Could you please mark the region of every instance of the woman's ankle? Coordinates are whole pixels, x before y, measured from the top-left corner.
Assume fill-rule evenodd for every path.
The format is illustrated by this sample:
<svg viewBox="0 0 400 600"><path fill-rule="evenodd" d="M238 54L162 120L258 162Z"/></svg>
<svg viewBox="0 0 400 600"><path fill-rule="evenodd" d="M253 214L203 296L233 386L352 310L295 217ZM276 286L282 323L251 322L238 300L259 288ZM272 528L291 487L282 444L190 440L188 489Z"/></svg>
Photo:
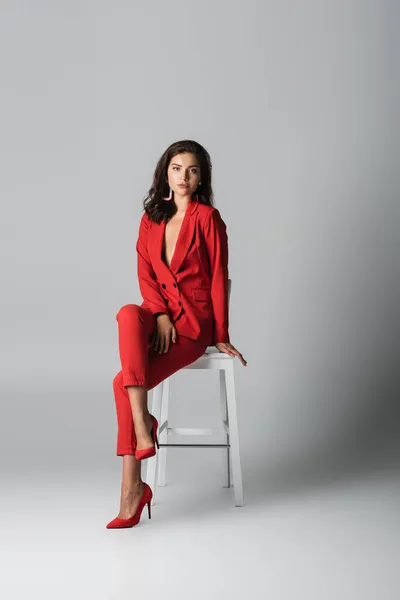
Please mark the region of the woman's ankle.
<svg viewBox="0 0 400 600"><path fill-rule="evenodd" d="M134 491L141 487L144 483L141 479L139 480L132 481L128 483L122 483L121 490L123 495L124 494L128 494L133 491Z"/></svg>

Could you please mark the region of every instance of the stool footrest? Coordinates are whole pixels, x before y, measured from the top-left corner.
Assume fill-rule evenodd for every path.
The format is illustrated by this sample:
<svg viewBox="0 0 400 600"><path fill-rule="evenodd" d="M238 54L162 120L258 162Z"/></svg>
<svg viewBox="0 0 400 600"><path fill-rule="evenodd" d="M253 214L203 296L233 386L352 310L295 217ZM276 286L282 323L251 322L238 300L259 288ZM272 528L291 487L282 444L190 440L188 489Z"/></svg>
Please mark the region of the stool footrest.
<svg viewBox="0 0 400 600"><path fill-rule="evenodd" d="M229 448L232 446L229 444L178 444L170 443L166 444L162 443L159 443L159 447L194 447L199 448L203 447L212 448Z"/></svg>
<svg viewBox="0 0 400 600"><path fill-rule="evenodd" d="M216 434L225 433L225 429L219 428L173 428L167 427L167 434L170 435L174 434L179 435L211 435Z"/></svg>
<svg viewBox="0 0 400 600"><path fill-rule="evenodd" d="M167 435L170 435L172 433L180 435L211 435L215 433L219 433L223 432L229 434L229 423L227 419L222 419L223 429L221 428L174 428L168 427L168 420L166 420L161 424L159 426L159 430L158 435L160 436L163 431L166 430Z"/></svg>

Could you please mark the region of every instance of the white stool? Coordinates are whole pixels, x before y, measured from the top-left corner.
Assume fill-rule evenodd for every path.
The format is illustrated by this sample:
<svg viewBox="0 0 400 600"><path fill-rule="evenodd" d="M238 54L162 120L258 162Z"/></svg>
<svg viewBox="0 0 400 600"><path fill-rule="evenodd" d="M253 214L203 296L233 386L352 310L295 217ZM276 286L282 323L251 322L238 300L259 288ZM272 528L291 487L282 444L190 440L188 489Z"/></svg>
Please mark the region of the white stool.
<svg viewBox="0 0 400 600"><path fill-rule="evenodd" d="M240 453L234 377L234 358L224 353L219 352L216 347L208 347L202 357L185 367L183 369L192 369L219 370L220 403L222 427L217 429L183 428L175 428L169 427L168 418L169 396L169 377L153 389L152 413L157 419L159 424L158 437L160 447L157 451L156 456L147 460L146 481L153 491L153 501L155 493L155 485L166 486L167 447L204 447L227 448L227 463L226 482L224 487L234 487L234 494L235 506L243 506L244 501L243 496L242 474ZM216 444L168 444L167 439L169 434L182 435L211 435L220 432L226 434L226 443ZM232 465L233 485L231 486L231 467Z"/></svg>

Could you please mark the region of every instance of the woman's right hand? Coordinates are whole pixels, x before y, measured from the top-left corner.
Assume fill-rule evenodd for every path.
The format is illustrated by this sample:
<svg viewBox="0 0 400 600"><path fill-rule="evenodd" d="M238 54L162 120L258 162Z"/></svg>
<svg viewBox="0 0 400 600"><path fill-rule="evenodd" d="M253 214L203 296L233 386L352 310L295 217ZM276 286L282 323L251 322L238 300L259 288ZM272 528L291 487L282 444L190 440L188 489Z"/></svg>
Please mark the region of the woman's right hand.
<svg viewBox="0 0 400 600"><path fill-rule="evenodd" d="M161 314L156 317L156 327L153 335L152 344L154 351L160 354L164 352L165 354L168 350L171 342L176 344L177 338L177 333L175 328L168 314Z"/></svg>

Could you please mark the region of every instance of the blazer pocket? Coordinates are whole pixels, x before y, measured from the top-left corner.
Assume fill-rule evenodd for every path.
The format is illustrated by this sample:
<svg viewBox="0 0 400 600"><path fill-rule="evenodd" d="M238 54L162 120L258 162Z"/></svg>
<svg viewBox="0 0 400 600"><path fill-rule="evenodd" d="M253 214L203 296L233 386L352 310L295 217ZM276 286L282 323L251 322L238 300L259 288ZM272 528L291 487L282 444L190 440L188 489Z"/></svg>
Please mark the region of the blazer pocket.
<svg viewBox="0 0 400 600"><path fill-rule="evenodd" d="M192 289L192 295L194 300L200 302L209 302L211 301L211 297L210 290L203 288L196 288Z"/></svg>

